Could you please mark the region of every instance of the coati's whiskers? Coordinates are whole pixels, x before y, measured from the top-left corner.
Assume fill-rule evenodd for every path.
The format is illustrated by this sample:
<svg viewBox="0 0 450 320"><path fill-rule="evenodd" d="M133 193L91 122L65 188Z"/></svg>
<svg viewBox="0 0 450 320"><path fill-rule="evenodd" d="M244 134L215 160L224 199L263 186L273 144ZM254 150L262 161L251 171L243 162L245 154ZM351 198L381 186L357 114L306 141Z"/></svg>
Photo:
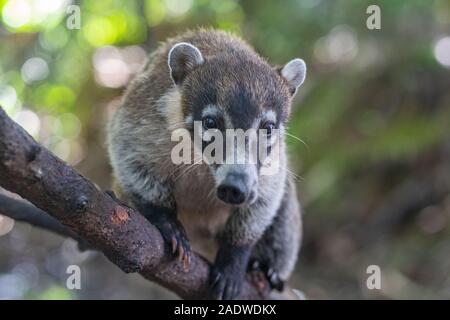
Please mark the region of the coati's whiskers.
<svg viewBox="0 0 450 320"><path fill-rule="evenodd" d="M187 166L187 168L183 171L182 171L180 175L176 176L175 180L173 181L175 182L179 180L183 177L185 176L197 167L197 165L201 164L203 160L204 159L198 159L198 160L191 164Z"/></svg>
<svg viewBox="0 0 450 320"><path fill-rule="evenodd" d="M197 163L193 162L195 163L187 164L182 164L176 165L171 174L171 176L175 178L176 179L187 170L192 167L192 166ZM176 181L175 179L174 181Z"/></svg>
<svg viewBox="0 0 450 320"><path fill-rule="evenodd" d="M174 183L175 183L181 179L186 176L194 170L196 169L196 165L200 163L195 163L191 165L184 171L174 179Z"/></svg>
<svg viewBox="0 0 450 320"><path fill-rule="evenodd" d="M211 188L211 189L208 193L207 197L205 198L208 200L212 200L214 197L216 190L215 188Z"/></svg>
<svg viewBox="0 0 450 320"><path fill-rule="evenodd" d="M301 176L295 173L291 170L287 168L286 169L288 174L293 178L295 179L293 180L304 181L304 178Z"/></svg>
<svg viewBox="0 0 450 320"><path fill-rule="evenodd" d="M287 132L285 132L286 135L300 142L305 146L308 151L310 151L310 149L308 145L305 141L298 137L294 135Z"/></svg>

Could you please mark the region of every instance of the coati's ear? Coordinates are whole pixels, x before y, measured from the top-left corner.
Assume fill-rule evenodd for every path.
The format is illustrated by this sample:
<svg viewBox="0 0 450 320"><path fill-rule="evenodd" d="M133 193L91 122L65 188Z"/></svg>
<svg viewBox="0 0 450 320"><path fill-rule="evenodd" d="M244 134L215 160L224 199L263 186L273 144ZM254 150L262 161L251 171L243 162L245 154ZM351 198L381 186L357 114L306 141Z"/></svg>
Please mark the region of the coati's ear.
<svg viewBox="0 0 450 320"><path fill-rule="evenodd" d="M174 45L169 52L168 57L168 63L171 77L175 84L180 84L189 72L195 67L202 64L204 61L203 57L199 49L191 44L185 42L181 42Z"/></svg>
<svg viewBox="0 0 450 320"><path fill-rule="evenodd" d="M291 95L295 95L298 88L304 81L306 76L306 64L302 59L296 58L287 63L284 67L280 68L279 71L280 75L286 80L290 88Z"/></svg>

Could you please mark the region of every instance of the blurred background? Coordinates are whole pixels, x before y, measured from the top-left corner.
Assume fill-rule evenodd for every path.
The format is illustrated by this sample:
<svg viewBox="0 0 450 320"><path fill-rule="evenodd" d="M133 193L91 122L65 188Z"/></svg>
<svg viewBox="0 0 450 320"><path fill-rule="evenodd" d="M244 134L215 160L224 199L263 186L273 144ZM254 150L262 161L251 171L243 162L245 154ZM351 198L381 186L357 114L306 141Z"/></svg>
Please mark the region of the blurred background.
<svg viewBox="0 0 450 320"><path fill-rule="evenodd" d="M189 28L209 26L232 31L242 36L273 64L283 64L295 57L302 57L308 65L307 79L297 96L288 133L304 141L288 136L292 168L296 172L299 194L304 210L304 240L297 267L291 279L291 286L300 290L310 299L371 299L376 298L401 299L450 298L450 0L361 1L290 0L284 1L190 0L136 1L0 0L0 105L34 137L101 187L110 189L110 170L105 148L105 122L118 103L125 86L139 69L147 54L161 41ZM98 252L80 252L72 241L0 216L0 299L82 299L175 298L173 294L134 275L125 275ZM81 290L66 290L66 267L72 264L81 266ZM368 265L379 265L383 281L380 290L369 290L366 285ZM381 30L368 30L366 7L375 3L381 8ZM68 29L68 20L76 11L66 9L71 5L79 5L81 16L80 29Z"/></svg>

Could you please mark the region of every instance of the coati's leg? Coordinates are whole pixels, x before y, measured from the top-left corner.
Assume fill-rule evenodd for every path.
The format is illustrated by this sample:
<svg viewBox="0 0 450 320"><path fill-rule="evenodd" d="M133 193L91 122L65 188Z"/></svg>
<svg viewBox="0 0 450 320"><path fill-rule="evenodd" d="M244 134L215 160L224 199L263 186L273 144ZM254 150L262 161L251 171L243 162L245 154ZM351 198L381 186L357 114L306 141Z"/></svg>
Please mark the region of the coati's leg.
<svg viewBox="0 0 450 320"><path fill-rule="evenodd" d="M257 241L261 238L266 229L271 222L276 211L269 203L262 199L258 199L254 204L249 207L239 207L235 208L227 222L221 239L219 249L212 270L210 277L210 298L227 300L232 299L238 296L241 290L244 281L249 260L252 250Z"/></svg>
<svg viewBox="0 0 450 320"><path fill-rule="evenodd" d="M255 268L260 270L252 270L263 272L272 287L281 291L286 281L293 269L296 261L301 240L301 218L300 209L297 201L295 187L293 183L288 182L285 194L275 217L272 223L264 233L262 237L255 246L250 259L249 269Z"/></svg>
<svg viewBox="0 0 450 320"><path fill-rule="evenodd" d="M184 229L177 217L176 204L173 198L170 186L153 178L146 191L145 196L136 193L132 193L132 202L141 214L143 214L152 224L158 228L173 254L177 254L180 261L182 261L185 269L189 267L190 262L191 248Z"/></svg>

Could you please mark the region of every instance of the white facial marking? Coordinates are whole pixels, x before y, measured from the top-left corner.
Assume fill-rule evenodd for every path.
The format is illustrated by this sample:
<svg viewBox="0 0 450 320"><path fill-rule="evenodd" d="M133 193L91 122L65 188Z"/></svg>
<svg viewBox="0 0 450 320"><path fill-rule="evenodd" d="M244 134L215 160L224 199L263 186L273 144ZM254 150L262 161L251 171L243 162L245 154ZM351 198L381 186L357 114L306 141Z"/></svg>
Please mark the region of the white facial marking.
<svg viewBox="0 0 450 320"><path fill-rule="evenodd" d="M180 91L176 88L172 88L167 94L163 95L160 99L157 104L159 108L160 113L164 116L168 124L169 130L173 130L181 127L183 122L183 117L181 105L181 96Z"/></svg>
<svg viewBox="0 0 450 320"><path fill-rule="evenodd" d="M272 122L276 123L277 119L277 116L274 110L268 110L266 111L265 111L262 118L266 120L267 121L272 121Z"/></svg>
<svg viewBox="0 0 450 320"><path fill-rule="evenodd" d="M202 118L206 116L216 116L221 113L219 109L216 105L210 105L212 104L208 105L202 110Z"/></svg>
<svg viewBox="0 0 450 320"><path fill-rule="evenodd" d="M187 117L186 115L185 122L187 125L192 125L194 121L193 118L193 116L192 115L188 115Z"/></svg>

